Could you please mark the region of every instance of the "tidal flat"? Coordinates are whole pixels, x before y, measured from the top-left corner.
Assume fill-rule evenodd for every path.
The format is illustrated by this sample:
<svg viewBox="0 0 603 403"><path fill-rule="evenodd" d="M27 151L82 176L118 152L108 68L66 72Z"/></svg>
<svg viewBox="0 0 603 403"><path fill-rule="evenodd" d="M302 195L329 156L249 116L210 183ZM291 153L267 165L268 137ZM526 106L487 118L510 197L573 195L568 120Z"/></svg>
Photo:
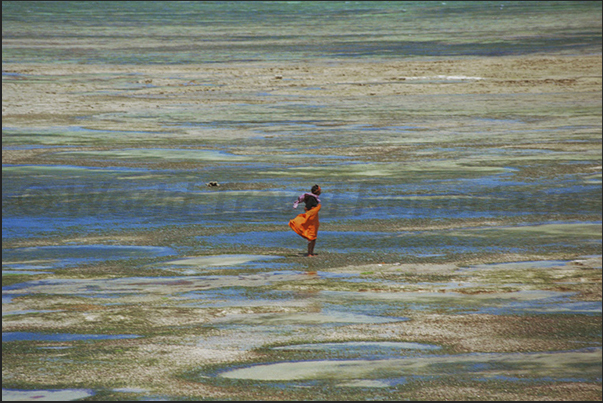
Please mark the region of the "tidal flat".
<svg viewBox="0 0 603 403"><path fill-rule="evenodd" d="M422 4L413 2L359 3L321 2L319 14L303 2L293 17L285 3L206 4L219 12L203 30L186 16L194 4L174 2L165 6L185 10L165 17L156 2L143 11L137 1L106 5L115 15L114 25L72 10L68 17L87 24L69 26L50 19L49 4L31 3L32 20L19 17L24 2L3 2L2 149L2 380L4 400L601 400L602 205L601 200L601 6L556 2L546 6L461 2ZM293 201L317 182L323 189L316 257L304 257L306 245L286 224L302 211L292 209ZM462 25L464 13L481 16L471 26ZM283 30L274 35L272 22Z"/></svg>

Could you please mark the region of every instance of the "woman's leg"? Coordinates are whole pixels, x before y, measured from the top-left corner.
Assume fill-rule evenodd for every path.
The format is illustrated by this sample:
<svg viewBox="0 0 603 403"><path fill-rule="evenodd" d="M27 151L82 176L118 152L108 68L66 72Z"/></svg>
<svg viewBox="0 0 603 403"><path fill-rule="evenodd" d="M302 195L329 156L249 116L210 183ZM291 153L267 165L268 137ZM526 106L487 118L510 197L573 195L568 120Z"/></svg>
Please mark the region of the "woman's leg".
<svg viewBox="0 0 603 403"><path fill-rule="evenodd" d="M313 240L308 242L308 256L314 256L314 247L316 243L316 240Z"/></svg>

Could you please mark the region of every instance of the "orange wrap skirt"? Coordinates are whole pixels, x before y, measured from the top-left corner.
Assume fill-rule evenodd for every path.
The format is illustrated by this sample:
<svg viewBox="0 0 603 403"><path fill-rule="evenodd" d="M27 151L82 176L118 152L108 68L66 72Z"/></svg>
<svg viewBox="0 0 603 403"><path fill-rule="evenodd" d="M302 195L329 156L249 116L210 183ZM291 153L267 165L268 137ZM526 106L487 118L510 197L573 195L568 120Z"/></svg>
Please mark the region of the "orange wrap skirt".
<svg viewBox="0 0 603 403"><path fill-rule="evenodd" d="M319 222L318 213L321 208L321 204L309 210L304 213L300 214L289 222L289 226L298 234L309 241L317 239L317 234L319 227Z"/></svg>

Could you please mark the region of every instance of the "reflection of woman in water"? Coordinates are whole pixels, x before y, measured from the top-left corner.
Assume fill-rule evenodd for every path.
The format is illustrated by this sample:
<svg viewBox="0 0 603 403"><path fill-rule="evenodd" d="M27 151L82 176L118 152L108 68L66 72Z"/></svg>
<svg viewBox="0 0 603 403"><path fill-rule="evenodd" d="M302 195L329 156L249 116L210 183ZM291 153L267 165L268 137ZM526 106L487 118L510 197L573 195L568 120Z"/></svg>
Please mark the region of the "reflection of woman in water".
<svg viewBox="0 0 603 403"><path fill-rule="evenodd" d="M294 203L293 208L297 208L298 204L304 202L305 204L305 213L300 214L289 222L289 226L298 234L307 240L308 240L308 251L307 256L314 256L314 247L316 242L319 223L318 213L321 207L319 198L318 197L321 193L321 189L319 185L314 185L311 190L311 193L305 193L299 197L297 201Z"/></svg>

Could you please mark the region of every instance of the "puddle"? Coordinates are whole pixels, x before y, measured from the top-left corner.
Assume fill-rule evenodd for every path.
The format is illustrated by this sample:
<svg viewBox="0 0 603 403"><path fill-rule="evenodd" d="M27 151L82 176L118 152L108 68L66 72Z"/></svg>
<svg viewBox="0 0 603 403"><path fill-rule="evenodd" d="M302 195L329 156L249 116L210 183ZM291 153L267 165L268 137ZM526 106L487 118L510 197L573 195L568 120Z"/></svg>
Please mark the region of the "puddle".
<svg viewBox="0 0 603 403"><path fill-rule="evenodd" d="M15 332L2 332L2 342L27 341L40 341L63 342L79 341L102 340L107 340L124 339L137 338L142 336L136 335L129 335L125 334L119 335L109 335L87 334L76 334L54 333Z"/></svg>
<svg viewBox="0 0 603 403"><path fill-rule="evenodd" d="M387 292L357 292L335 291L324 291L320 293L320 300L330 302L337 301L341 304L349 304L353 302L360 304L367 303L393 303L398 304L398 308L405 308L419 311L445 309L450 314L485 314L500 315L533 313L534 314L600 314L602 310L601 301L573 301L569 298L575 293L548 291L522 291L497 293L467 294L455 292L414 292L410 291L393 293Z"/></svg>
<svg viewBox="0 0 603 403"><path fill-rule="evenodd" d="M2 401L17 401L21 400L42 401L67 401L78 400L94 396L94 392L88 389L68 389L46 390L33 390L11 389L6 389L2 388Z"/></svg>
<svg viewBox="0 0 603 403"><path fill-rule="evenodd" d="M358 386L347 382L378 382L378 386L391 385L399 382L401 377L415 378L428 376L433 377L452 375L469 375L475 378L492 379L500 375L531 379L566 380L571 379L575 381L601 382L601 347L583 350L536 353L479 353L454 355L399 358L371 360L324 360L270 363L223 371L217 377L242 380L291 382L296 381L317 381L334 382L340 385Z"/></svg>
<svg viewBox="0 0 603 403"><path fill-rule="evenodd" d="M95 262L112 259L126 259L165 256L175 253L170 247L136 246L112 245L95 244L93 245L73 245L32 247L9 249L3 249L2 253L3 263L3 275L11 273L15 275L15 271L26 269L28 271L41 269L43 270L54 269L91 262ZM53 263L49 265L30 265L18 263L24 259L33 260L49 260ZM16 262L12 263L11 260Z"/></svg>

